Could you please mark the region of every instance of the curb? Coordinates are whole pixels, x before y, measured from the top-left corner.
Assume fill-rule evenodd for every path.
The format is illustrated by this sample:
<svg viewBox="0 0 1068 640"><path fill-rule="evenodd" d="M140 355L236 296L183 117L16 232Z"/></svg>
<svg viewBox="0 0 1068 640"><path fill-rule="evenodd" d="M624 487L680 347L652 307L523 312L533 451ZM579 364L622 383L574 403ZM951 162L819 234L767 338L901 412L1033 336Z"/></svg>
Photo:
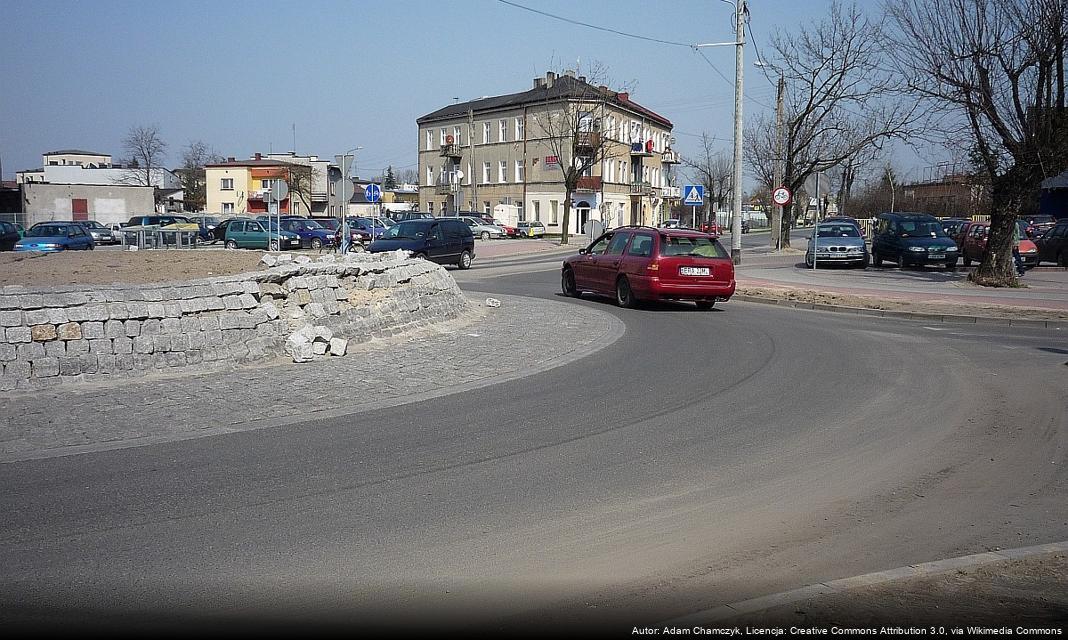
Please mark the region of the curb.
<svg viewBox="0 0 1068 640"><path fill-rule="evenodd" d="M931 576L988 564L1068 551L1068 541L1064 541L1027 547L989 552L910 565L893 569L808 585L792 590L727 604L662 622L659 626L684 626L722 620L741 615L755 613L775 607L796 603L813 597L843 593L856 588L884 584L907 578Z"/></svg>
<svg viewBox="0 0 1068 640"><path fill-rule="evenodd" d="M737 301L759 303L798 309L822 311L858 315L904 319L932 322L1037 328L1060 330L1068 330L1068 321L1001 318L982 316L950 314L937 314L917 312L874 309L819 303L813 303L794 301L741 294L735 294L731 299Z"/></svg>

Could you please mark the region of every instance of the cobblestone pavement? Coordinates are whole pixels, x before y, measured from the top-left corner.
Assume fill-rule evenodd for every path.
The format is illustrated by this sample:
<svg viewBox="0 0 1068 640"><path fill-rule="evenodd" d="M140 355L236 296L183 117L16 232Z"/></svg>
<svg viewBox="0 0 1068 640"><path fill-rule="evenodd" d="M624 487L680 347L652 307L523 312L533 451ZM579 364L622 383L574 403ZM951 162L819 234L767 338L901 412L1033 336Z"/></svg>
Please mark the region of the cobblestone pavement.
<svg viewBox="0 0 1068 640"><path fill-rule="evenodd" d="M622 322L607 313L566 303L500 295L500 308L485 307L485 299L472 299L472 310L462 318L419 331L371 341L351 348L348 356L298 364L281 361L227 371L183 376L172 375L70 387L27 395L0 395L5 410L0 414L0 463L125 447L269 427L399 405L526 376L574 361L615 341L625 331Z"/></svg>

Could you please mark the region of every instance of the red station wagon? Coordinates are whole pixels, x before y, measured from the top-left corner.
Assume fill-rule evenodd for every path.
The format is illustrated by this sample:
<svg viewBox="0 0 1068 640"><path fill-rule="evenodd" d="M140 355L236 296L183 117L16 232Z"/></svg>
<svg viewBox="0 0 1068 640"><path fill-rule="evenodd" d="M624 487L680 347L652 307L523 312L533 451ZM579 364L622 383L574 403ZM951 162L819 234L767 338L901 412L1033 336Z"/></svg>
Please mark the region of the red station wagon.
<svg viewBox="0 0 1068 640"><path fill-rule="evenodd" d="M685 300L695 302L699 309L711 309L716 301L726 301L734 294L736 285L734 267L728 252L713 236L695 230L626 226L608 231L579 253L564 260L562 268L562 289L565 295L576 297L585 292L614 296L621 307L631 307L643 300Z"/></svg>

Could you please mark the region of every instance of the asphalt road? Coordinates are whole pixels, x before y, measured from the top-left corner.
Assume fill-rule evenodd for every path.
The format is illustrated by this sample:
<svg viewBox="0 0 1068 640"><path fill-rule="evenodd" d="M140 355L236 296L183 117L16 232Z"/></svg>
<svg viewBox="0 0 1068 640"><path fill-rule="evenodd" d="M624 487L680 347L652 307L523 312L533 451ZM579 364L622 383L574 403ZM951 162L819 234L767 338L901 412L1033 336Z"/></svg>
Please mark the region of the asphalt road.
<svg viewBox="0 0 1068 640"><path fill-rule="evenodd" d="M605 301L582 299L573 303L615 314L627 325L622 339L579 362L514 382L384 410L263 430L113 451L0 465L0 623L45 624L82 632L87 620L193 629L193 624L322 624L488 628L518 633L587 626L612 634L724 603L826 580L973 552L1068 539L1068 400L1068 341L1045 330L952 327L729 303L705 314L681 305L621 311ZM465 290L558 298L558 258L514 258L454 273Z"/></svg>

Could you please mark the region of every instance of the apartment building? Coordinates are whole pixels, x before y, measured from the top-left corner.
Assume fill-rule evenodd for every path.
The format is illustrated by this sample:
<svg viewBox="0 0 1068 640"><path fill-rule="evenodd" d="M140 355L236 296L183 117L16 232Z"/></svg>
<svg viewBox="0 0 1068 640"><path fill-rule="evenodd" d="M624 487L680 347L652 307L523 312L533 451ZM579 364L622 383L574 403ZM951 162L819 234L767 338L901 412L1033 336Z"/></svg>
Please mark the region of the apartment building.
<svg viewBox="0 0 1068 640"><path fill-rule="evenodd" d="M531 90L449 105L417 119L419 130L419 209L437 214L465 211L491 212L496 204L516 205L521 219L541 221L550 233L561 233L566 192L563 169L572 166L585 168L572 196L569 233L582 233L587 222L597 219L609 227L627 224L656 224L680 196L673 169L680 159L672 149L671 121L629 99L629 94L590 84L585 77L550 72L534 80ZM561 127L554 123L573 121L577 127Z"/></svg>
<svg viewBox="0 0 1068 640"><path fill-rule="evenodd" d="M257 152L251 159L237 160L232 157L223 162L205 166L206 198L205 211L223 214L255 214L268 212L270 202L269 195L272 185L277 181L286 182L290 194L278 204L280 213L298 215L339 215L345 206L336 196L342 175L336 166L315 156L298 156L293 153L271 154L263 155Z"/></svg>

